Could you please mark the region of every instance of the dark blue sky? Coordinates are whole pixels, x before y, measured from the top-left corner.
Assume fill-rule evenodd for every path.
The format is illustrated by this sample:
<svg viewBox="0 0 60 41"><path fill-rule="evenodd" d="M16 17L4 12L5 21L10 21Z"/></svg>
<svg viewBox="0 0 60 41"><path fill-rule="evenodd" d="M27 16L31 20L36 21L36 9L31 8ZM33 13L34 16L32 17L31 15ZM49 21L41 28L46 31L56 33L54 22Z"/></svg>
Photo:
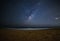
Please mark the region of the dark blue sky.
<svg viewBox="0 0 60 41"><path fill-rule="evenodd" d="M57 26L58 25L59 27L60 23L60 1L58 0L2 0L1 3L1 18L2 18L0 22L2 23L0 24L6 25L10 25L17 26L15 25L20 26L27 26L25 25L30 26L34 25L37 26Z"/></svg>

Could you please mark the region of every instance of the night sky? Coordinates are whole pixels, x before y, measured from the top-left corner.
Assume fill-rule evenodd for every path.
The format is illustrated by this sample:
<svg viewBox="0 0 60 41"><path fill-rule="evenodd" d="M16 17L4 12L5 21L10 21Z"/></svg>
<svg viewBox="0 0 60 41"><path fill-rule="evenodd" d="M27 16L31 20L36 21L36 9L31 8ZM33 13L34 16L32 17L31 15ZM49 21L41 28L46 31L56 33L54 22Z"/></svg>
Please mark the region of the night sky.
<svg viewBox="0 0 60 41"><path fill-rule="evenodd" d="M60 1L58 0L2 0L1 3L1 22L0 20L1 23L0 24L6 25L19 26L60 26Z"/></svg>

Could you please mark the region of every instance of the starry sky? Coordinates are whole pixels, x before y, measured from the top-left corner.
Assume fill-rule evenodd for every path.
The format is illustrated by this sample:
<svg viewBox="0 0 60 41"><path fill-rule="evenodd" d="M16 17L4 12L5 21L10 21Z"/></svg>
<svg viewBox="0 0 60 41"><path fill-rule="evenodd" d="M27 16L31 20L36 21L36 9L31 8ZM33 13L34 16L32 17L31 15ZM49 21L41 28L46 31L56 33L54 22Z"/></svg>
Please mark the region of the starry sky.
<svg viewBox="0 0 60 41"><path fill-rule="evenodd" d="M1 23L0 24L6 25L19 26L60 26L60 1L58 0L2 0L1 3L1 22L0 20Z"/></svg>

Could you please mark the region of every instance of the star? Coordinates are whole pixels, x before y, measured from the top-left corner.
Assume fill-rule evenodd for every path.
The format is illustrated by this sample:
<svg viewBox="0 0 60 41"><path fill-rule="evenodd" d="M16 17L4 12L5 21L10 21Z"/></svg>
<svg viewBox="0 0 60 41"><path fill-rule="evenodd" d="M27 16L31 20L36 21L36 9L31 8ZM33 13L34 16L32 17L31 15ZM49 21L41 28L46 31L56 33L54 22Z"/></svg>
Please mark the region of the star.
<svg viewBox="0 0 60 41"><path fill-rule="evenodd" d="M59 18L56 18L57 21Z"/></svg>
<svg viewBox="0 0 60 41"><path fill-rule="evenodd" d="M56 20L60 19L60 17L56 17Z"/></svg>

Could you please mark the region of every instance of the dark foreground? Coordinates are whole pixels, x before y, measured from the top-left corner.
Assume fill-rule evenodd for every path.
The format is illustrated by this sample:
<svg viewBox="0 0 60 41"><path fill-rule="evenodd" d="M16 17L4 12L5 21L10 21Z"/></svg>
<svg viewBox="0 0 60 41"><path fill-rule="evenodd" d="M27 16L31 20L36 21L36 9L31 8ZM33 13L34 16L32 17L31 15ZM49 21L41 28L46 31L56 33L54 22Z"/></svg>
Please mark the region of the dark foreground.
<svg viewBox="0 0 60 41"><path fill-rule="evenodd" d="M60 29L55 29L43 30L17 30L5 29L0 29L0 41L60 41Z"/></svg>

